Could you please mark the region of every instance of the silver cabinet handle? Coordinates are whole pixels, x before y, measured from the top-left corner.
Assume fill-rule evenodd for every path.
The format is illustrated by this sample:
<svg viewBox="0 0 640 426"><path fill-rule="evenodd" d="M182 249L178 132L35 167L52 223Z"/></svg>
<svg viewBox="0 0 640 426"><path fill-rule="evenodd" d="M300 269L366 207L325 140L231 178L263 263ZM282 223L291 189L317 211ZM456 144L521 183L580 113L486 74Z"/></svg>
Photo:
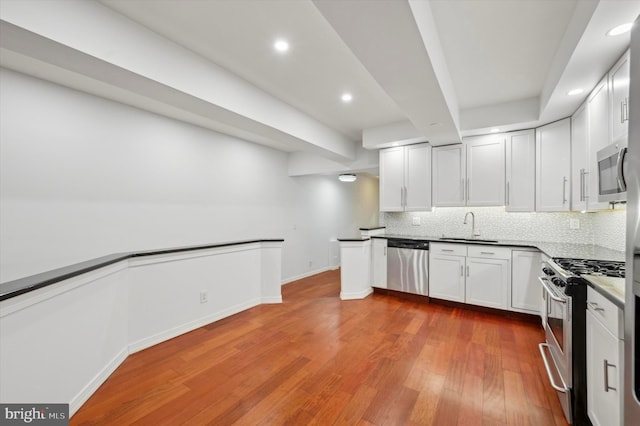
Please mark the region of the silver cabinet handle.
<svg viewBox="0 0 640 426"><path fill-rule="evenodd" d="M495 255L495 252L488 252L482 251L479 253L486 255Z"/></svg>
<svg viewBox="0 0 640 426"><path fill-rule="evenodd" d="M584 201L584 168L583 168L581 169L580 170L580 196L579 200L582 201Z"/></svg>
<svg viewBox="0 0 640 426"><path fill-rule="evenodd" d="M466 268L466 276L469 277L469 265L467 265Z"/></svg>
<svg viewBox="0 0 640 426"><path fill-rule="evenodd" d="M603 365L604 369L604 389L606 393L610 390L617 391L617 388L616 388L609 386L609 380L608 367L612 367L616 368L616 365L608 363L608 362L605 358L604 361Z"/></svg>
<svg viewBox="0 0 640 426"><path fill-rule="evenodd" d="M461 193L462 201L465 201L466 197L465 192L465 187L464 178L461 178Z"/></svg>
<svg viewBox="0 0 640 426"><path fill-rule="evenodd" d="M563 176L563 194L562 196L563 200L563 204L566 204L567 201L566 196L566 189L567 177L565 176Z"/></svg>
<svg viewBox="0 0 640 426"><path fill-rule="evenodd" d="M588 307L592 309L592 310L597 312L600 311L604 311L605 309L598 306L598 304L594 302L591 302L587 301L587 303Z"/></svg>
<svg viewBox="0 0 640 426"><path fill-rule="evenodd" d="M624 121L628 121L629 119L629 110L628 97L626 97L624 101L625 108L624 109L625 112L624 117Z"/></svg>
<svg viewBox="0 0 640 426"><path fill-rule="evenodd" d="M455 250L451 249L441 249L441 251L446 252L452 252Z"/></svg>
<svg viewBox="0 0 640 426"><path fill-rule="evenodd" d="M387 256L387 248L385 245L384 250L384 256Z"/></svg>
<svg viewBox="0 0 640 426"><path fill-rule="evenodd" d="M621 112L620 122L622 125L625 121L625 100L624 100L620 102L621 109L620 113Z"/></svg>
<svg viewBox="0 0 640 426"><path fill-rule="evenodd" d="M460 265L460 276L464 276L464 269L463 265Z"/></svg>
<svg viewBox="0 0 640 426"><path fill-rule="evenodd" d="M566 300L555 296L546 283L548 281L547 278L542 277L538 277L539 282L541 283L548 296L553 300L561 303L566 304L567 302Z"/></svg>
<svg viewBox="0 0 640 426"><path fill-rule="evenodd" d="M507 181L506 186L506 205L508 206L510 203L510 183L511 182Z"/></svg>
<svg viewBox="0 0 640 426"><path fill-rule="evenodd" d="M467 202L470 198L470 180L471 179L467 178L467 183L466 198Z"/></svg>
<svg viewBox="0 0 640 426"><path fill-rule="evenodd" d="M542 356L545 367L552 387L557 391L563 393L567 393L568 389L564 383L562 383L562 386L556 384L554 381L552 373L551 374L550 364L548 360L544 349L546 348L550 350L549 345L545 343L542 343L537 346L539 346L539 350ZM560 377L561 381L562 379L561 375Z"/></svg>

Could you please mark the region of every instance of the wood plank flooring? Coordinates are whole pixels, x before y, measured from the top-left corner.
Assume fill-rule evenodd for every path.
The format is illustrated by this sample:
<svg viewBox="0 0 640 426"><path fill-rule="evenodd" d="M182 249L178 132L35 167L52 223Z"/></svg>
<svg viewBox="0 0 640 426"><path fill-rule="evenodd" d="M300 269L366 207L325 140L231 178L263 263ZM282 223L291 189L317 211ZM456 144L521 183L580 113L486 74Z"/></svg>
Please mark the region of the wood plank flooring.
<svg viewBox="0 0 640 426"><path fill-rule="evenodd" d="M541 327L536 323L432 303L419 303L376 294L362 300L340 301L339 271L330 271L283 286L283 304L260 306L206 326L130 356L71 419L71 425L113 424L168 425L440 425L566 425L555 393L549 384L537 347L544 338Z"/></svg>

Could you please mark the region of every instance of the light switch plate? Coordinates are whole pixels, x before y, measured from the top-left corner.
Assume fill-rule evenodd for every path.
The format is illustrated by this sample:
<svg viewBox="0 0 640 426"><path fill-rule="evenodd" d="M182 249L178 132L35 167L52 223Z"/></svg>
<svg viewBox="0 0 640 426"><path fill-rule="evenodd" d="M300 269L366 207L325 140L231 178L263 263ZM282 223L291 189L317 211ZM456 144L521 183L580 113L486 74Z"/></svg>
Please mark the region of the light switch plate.
<svg viewBox="0 0 640 426"><path fill-rule="evenodd" d="M412 225L416 226L420 226L421 224L421 218L418 216L413 216L412 219Z"/></svg>
<svg viewBox="0 0 640 426"><path fill-rule="evenodd" d="M569 226L570 224L570 229L580 229L580 220L578 219L570 219Z"/></svg>

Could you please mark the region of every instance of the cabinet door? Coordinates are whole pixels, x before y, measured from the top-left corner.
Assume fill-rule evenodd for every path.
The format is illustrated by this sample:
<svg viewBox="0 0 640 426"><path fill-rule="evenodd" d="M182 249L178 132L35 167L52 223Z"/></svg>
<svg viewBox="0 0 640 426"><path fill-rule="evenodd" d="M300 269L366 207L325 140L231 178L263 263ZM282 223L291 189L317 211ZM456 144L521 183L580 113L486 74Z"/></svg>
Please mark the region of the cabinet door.
<svg viewBox="0 0 640 426"><path fill-rule="evenodd" d="M372 287L387 288L387 239L373 239L372 256Z"/></svg>
<svg viewBox="0 0 640 426"><path fill-rule="evenodd" d="M506 134L506 192L505 207L506 211L521 212L531 212L535 211L535 135L534 130L525 130L527 131L515 132Z"/></svg>
<svg viewBox="0 0 640 426"><path fill-rule="evenodd" d="M529 313L538 314L540 310L540 303L542 289L538 281L538 277L540 273L541 259L540 252L533 251L512 250L511 302L510 306L513 310L531 312Z"/></svg>
<svg viewBox="0 0 640 426"><path fill-rule="evenodd" d="M429 260L429 293L430 297L453 301L464 302L465 290L465 277L464 273L466 264L464 256L458 256L431 254Z"/></svg>
<svg viewBox="0 0 640 426"><path fill-rule="evenodd" d="M587 100L589 152L588 157L589 177L588 190L589 188L588 201L588 210L598 210L607 209L609 206L607 202L598 202L598 184L597 161L597 152L610 144L609 121L609 111L608 84L606 76L596 87L592 92Z"/></svg>
<svg viewBox="0 0 640 426"><path fill-rule="evenodd" d="M466 185L467 189L466 202L467 206L500 206L505 204L505 135L488 135L465 139L466 151Z"/></svg>
<svg viewBox="0 0 640 426"><path fill-rule="evenodd" d="M611 93L611 139L612 143L626 138L628 133L629 108L628 104L629 92L630 70L629 59L629 51L627 51L611 70L609 77Z"/></svg>
<svg viewBox="0 0 640 426"><path fill-rule="evenodd" d="M380 205L380 211L403 211L404 171L404 147L398 147L380 150L380 176L379 181L380 189L379 193Z"/></svg>
<svg viewBox="0 0 640 426"><path fill-rule="evenodd" d="M621 358L623 341L618 339L601 324L589 310L586 315L587 329L587 397L588 415L594 426L612 426L621 424L621 418L623 379Z"/></svg>
<svg viewBox="0 0 640 426"><path fill-rule="evenodd" d="M432 184L433 190L433 206L465 206L465 164L464 145L460 144L450 146L438 147L433 148L432 176L433 180Z"/></svg>
<svg viewBox="0 0 640 426"><path fill-rule="evenodd" d="M571 134L571 162L572 166L571 185L571 210L576 211L586 211L588 201L587 182L589 174L589 170L587 161L588 147L588 120L586 108L586 104L583 104L575 113L572 117Z"/></svg>
<svg viewBox="0 0 640 426"><path fill-rule="evenodd" d="M405 211L418 211L431 210L431 155L432 149L430 145L424 144L405 146L405 198Z"/></svg>
<svg viewBox="0 0 640 426"><path fill-rule="evenodd" d="M465 302L471 304L502 309L508 309L508 305L510 285L510 274L509 261L501 259L475 258L469 256L467 259Z"/></svg>
<svg viewBox="0 0 640 426"><path fill-rule="evenodd" d="M570 119L568 118L541 127L536 130L536 211L569 211L570 181Z"/></svg>

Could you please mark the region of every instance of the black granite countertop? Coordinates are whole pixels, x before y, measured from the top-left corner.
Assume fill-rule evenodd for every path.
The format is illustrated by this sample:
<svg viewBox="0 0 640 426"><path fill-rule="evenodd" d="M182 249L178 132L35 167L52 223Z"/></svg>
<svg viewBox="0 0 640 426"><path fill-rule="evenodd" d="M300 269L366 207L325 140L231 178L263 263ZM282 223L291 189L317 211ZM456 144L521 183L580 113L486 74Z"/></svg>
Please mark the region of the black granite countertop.
<svg viewBox="0 0 640 426"><path fill-rule="evenodd" d="M131 258L206 249L262 242L283 242L285 239L257 239L255 240L247 240L189 246L134 252L129 252L112 254L93 259L34 275L10 281L4 283L0 283L0 301L4 300L42 288L73 277L122 261Z"/></svg>

